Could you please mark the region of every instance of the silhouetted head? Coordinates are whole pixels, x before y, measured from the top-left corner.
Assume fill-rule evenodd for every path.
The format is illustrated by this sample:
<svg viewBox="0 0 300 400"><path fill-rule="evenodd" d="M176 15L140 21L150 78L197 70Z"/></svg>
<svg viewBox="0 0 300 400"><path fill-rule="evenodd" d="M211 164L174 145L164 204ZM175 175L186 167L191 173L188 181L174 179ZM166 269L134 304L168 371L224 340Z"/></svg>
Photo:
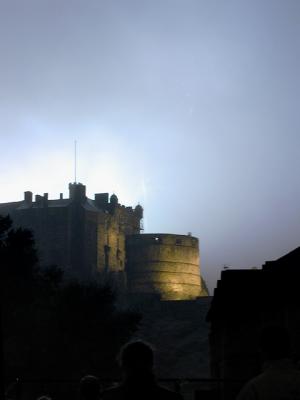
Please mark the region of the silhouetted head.
<svg viewBox="0 0 300 400"><path fill-rule="evenodd" d="M277 360L290 357L290 340L288 332L283 326L273 326L269 326L263 329L261 333L260 343L263 356L265 360Z"/></svg>
<svg viewBox="0 0 300 400"><path fill-rule="evenodd" d="M142 341L135 341L127 344L121 349L120 358L121 367L127 376L152 374L154 357L153 351L152 347L148 344Z"/></svg>
<svg viewBox="0 0 300 400"><path fill-rule="evenodd" d="M96 377L91 375L87 375L82 378L80 382L80 398L83 400L95 400L99 399L101 386L100 385L99 379Z"/></svg>

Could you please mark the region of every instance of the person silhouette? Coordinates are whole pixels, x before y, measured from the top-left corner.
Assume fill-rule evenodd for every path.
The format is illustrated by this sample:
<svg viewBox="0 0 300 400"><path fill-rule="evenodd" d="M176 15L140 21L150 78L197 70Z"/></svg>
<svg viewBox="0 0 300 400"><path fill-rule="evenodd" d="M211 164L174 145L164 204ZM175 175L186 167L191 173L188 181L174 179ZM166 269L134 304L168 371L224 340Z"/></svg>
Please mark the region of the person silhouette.
<svg viewBox="0 0 300 400"><path fill-rule="evenodd" d="M150 345L140 340L127 343L121 350L119 360L123 375L123 382L116 387L109 389L103 393L103 399L106 400L151 400L182 400L182 396L178 393L173 392L157 384L153 370L154 354Z"/></svg>
<svg viewBox="0 0 300 400"><path fill-rule="evenodd" d="M242 389L237 398L239 400L300 400L300 372L295 366L290 357L290 339L287 330L280 326L270 326L263 329L260 340L260 344L263 361L263 369L262 373L248 382Z"/></svg>
<svg viewBox="0 0 300 400"><path fill-rule="evenodd" d="M87 375L82 378L80 382L79 393L80 400L99 400L100 396L101 386L98 378L94 376L90 375Z"/></svg>

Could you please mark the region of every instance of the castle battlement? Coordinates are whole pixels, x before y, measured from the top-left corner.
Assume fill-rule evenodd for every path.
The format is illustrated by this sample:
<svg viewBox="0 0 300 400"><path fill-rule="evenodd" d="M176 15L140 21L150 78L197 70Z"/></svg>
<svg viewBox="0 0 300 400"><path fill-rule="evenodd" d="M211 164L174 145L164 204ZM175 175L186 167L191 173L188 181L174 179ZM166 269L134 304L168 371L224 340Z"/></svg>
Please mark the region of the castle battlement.
<svg viewBox="0 0 300 400"><path fill-rule="evenodd" d="M93 200L87 197L85 184L77 183L69 183L69 198L64 198L61 193L59 199L49 199L48 193L33 196L32 192L26 190L23 201L0 204L0 214L5 215L9 214L13 221L14 225L28 228L33 231L41 264L45 266L56 265L64 270L66 276L76 277L81 280L92 280L99 274L108 274L115 277L130 293L157 294L163 299L170 300L183 300L194 299L202 295L199 261L199 244L198 239L189 235L164 234L160 233L146 234L141 234L141 223L143 216L143 208L139 205L133 207L120 204L117 196L113 194L109 197L109 193L96 193Z"/></svg>

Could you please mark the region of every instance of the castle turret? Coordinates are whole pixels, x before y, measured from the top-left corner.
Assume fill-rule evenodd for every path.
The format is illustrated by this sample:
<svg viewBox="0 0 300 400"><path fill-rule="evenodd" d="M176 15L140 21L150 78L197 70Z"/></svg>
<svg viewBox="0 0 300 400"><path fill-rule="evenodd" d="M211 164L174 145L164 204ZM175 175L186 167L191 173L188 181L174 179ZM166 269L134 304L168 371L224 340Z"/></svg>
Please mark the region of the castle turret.
<svg viewBox="0 0 300 400"><path fill-rule="evenodd" d="M31 206L32 204L33 195L31 191L25 191L24 194L24 202L27 204L25 205Z"/></svg>
<svg viewBox="0 0 300 400"><path fill-rule="evenodd" d="M80 183L70 183L69 186L69 195L70 199L81 202L85 200L86 198L86 186Z"/></svg>
<svg viewBox="0 0 300 400"><path fill-rule="evenodd" d="M139 204L135 207L134 211L137 217L141 219L143 218L143 207Z"/></svg>
<svg viewBox="0 0 300 400"><path fill-rule="evenodd" d="M116 209L118 205L118 197L114 194L113 193L110 197L109 209L111 214L113 215L114 214Z"/></svg>
<svg viewBox="0 0 300 400"><path fill-rule="evenodd" d="M118 203L118 197L114 194L113 193L110 197L110 204L114 206L116 206Z"/></svg>
<svg viewBox="0 0 300 400"><path fill-rule="evenodd" d="M199 260L199 244L197 238L190 236L170 234L140 234L138 235L129 235L126 242L127 258L127 280L130 293L135 294L156 294L160 296L162 300L192 300L197 298L203 296L201 282Z"/></svg>

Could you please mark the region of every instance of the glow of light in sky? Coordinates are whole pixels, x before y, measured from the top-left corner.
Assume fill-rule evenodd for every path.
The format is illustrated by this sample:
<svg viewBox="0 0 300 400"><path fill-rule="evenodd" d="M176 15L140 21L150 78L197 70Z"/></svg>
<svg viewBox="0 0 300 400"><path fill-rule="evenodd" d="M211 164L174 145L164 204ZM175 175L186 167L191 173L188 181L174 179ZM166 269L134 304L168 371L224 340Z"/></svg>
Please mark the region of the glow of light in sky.
<svg viewBox="0 0 300 400"><path fill-rule="evenodd" d="M300 245L300 179L299 136L300 0L205 1L193 0L116 0L112 2L95 0L67 2L27 0L22 2L0 1L0 49L4 55L0 61L0 202L21 200L26 189L39 194L49 192L49 198L57 198L62 191L68 197L68 183L74 180L74 137L78 142L78 181L86 185L89 198L100 192L116 193L121 204L133 207L139 202L145 210L147 231L186 234L189 230L200 239L201 268L210 288L214 287L225 262L240 268L262 265L266 260L277 258Z"/></svg>

